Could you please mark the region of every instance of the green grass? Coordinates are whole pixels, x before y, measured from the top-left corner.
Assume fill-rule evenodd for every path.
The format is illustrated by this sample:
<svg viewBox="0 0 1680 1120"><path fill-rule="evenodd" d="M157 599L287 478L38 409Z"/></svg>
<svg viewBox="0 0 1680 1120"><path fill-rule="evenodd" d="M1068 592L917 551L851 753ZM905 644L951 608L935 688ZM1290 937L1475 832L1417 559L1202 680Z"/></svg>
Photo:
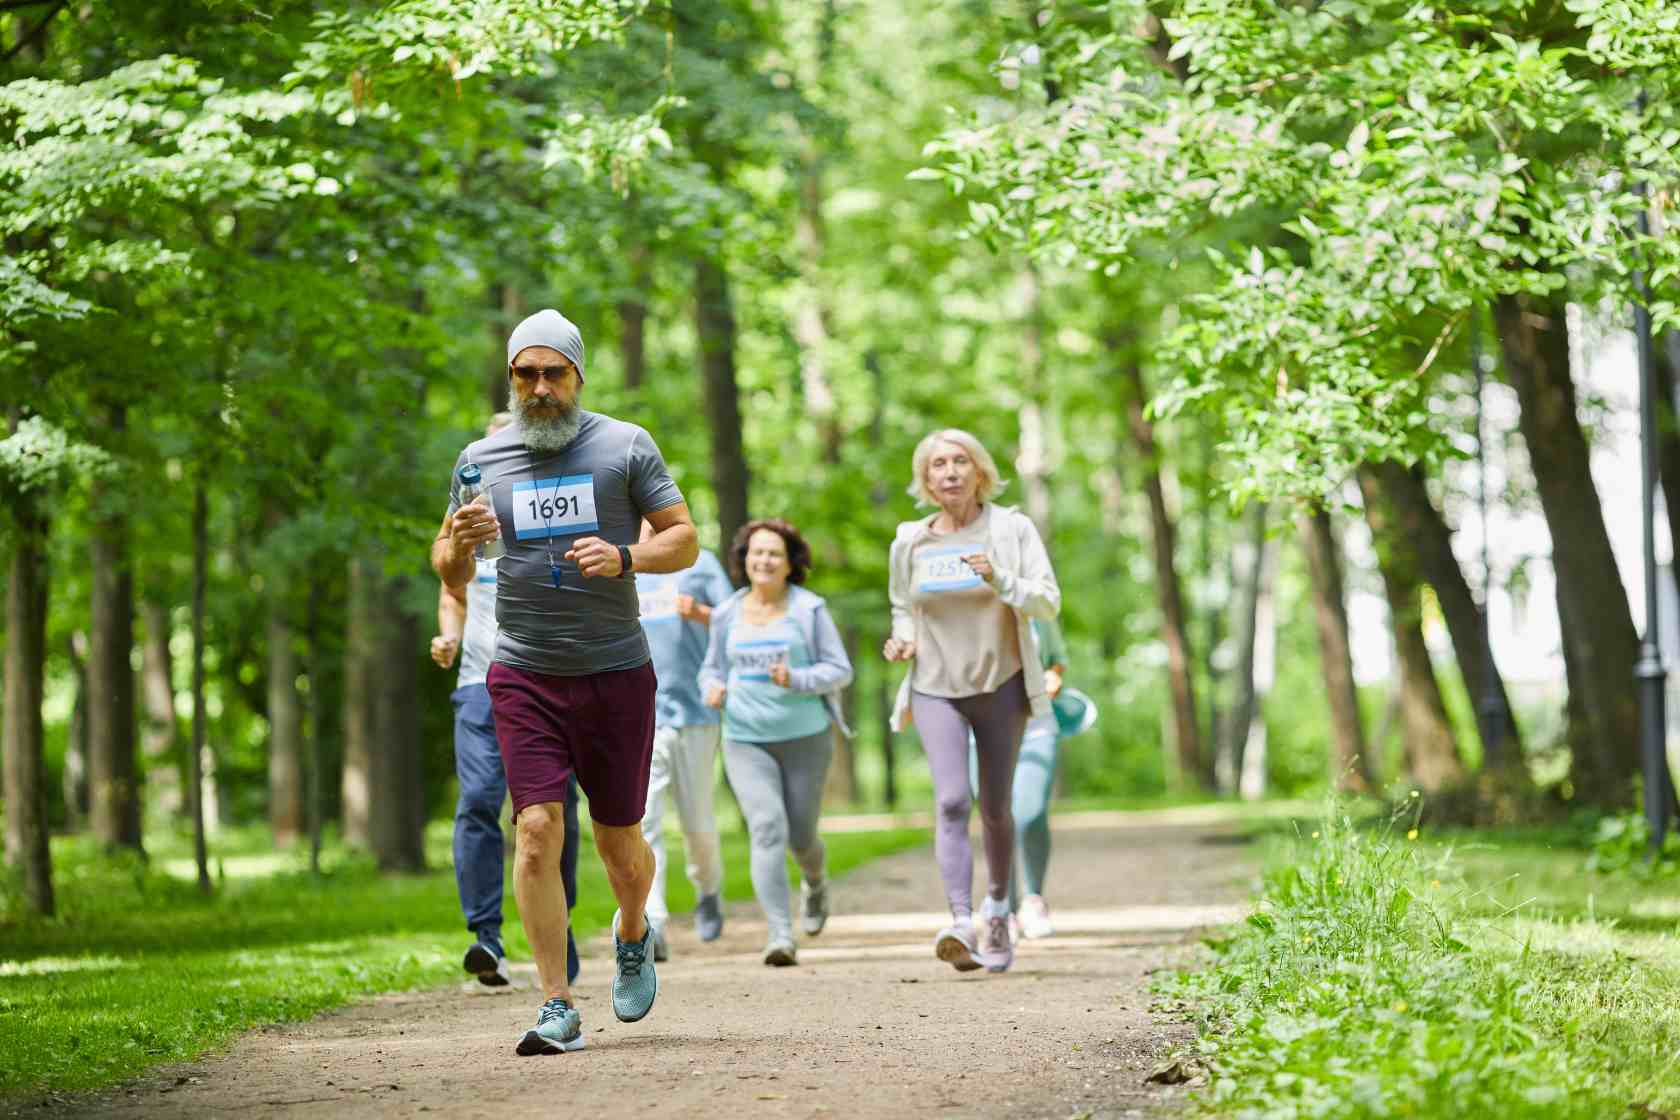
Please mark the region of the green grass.
<svg viewBox="0 0 1680 1120"><path fill-rule="evenodd" d="M151 868L134 859L102 857L82 838L53 841L60 916L50 921L16 918L14 908L0 910L0 1100L48 1090L94 1089L132 1076L155 1064L193 1059L255 1025L302 1019L367 994L460 981L460 957L467 945L450 866L448 822L436 822L428 831L429 874L381 877L367 860L332 845L321 878L309 875L300 855L271 851L259 830L217 836L218 891L210 898L163 868L191 870L190 852L177 837L153 837ZM910 829L825 836L834 875L928 839L927 830ZM581 939L605 928L615 906L585 826L574 925ZM726 898L751 898L746 837L725 831ZM681 840L673 842L669 900L674 913L693 907L692 889L682 874ZM510 886L504 904L509 953L529 959ZM607 968L605 959L585 956L586 970Z"/></svg>
<svg viewBox="0 0 1680 1120"><path fill-rule="evenodd" d="M1215 947L1213 966L1165 985L1201 1019L1199 1054L1210 1080L1193 1098L1204 1114L1237 1117L1347 1116L1646 1117L1680 1113L1680 882L1671 877L1591 874L1579 833L1514 832L1420 835L1402 818L1382 827L1358 824L1334 809L1293 839L1274 841L1265 888L1255 915Z"/></svg>

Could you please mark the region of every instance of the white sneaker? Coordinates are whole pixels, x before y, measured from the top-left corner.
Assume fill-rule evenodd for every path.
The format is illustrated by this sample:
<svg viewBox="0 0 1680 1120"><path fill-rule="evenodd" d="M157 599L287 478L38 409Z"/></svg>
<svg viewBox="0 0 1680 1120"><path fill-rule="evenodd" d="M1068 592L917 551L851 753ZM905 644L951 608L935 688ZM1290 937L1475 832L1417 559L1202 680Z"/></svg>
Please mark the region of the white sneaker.
<svg viewBox="0 0 1680 1120"><path fill-rule="evenodd" d="M1039 939L1053 936L1054 929L1045 900L1039 895L1027 895L1022 900L1018 914L1021 934L1028 939Z"/></svg>
<svg viewBox="0 0 1680 1120"><path fill-rule="evenodd" d="M790 936L771 937L761 958L766 966L781 967L797 965L796 947Z"/></svg>
<svg viewBox="0 0 1680 1120"><path fill-rule="evenodd" d="M982 904L979 916L979 946L975 954L976 960L991 972L1003 972L1009 968L1013 960L1013 945L1010 938L1009 923L1010 914L1007 900L994 900L988 896Z"/></svg>
<svg viewBox="0 0 1680 1120"><path fill-rule="evenodd" d="M958 971L973 971L983 966L975 958L975 940L971 922L965 919L953 923L938 934L934 948L938 959L950 964Z"/></svg>

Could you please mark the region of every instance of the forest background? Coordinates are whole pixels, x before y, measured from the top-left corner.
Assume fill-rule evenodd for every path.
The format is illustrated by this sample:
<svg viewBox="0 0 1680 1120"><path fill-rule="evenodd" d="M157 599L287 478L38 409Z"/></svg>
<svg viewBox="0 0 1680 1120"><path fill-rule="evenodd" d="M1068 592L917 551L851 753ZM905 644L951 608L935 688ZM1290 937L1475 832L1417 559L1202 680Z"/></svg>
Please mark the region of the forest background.
<svg viewBox="0 0 1680 1120"><path fill-rule="evenodd" d="M529 309L559 305L590 341L589 406L644 423L658 438L713 549L750 515L785 515L804 529L861 672L847 698L862 734L839 756L833 802L892 806L923 785L917 752L884 730L891 678L873 655L886 629L884 545L906 516L909 449L931 427L969 427L1007 463L1009 492L1043 527L1064 586L1073 672L1104 715L1061 774L1064 795L1097 799L1236 790L1290 793L1400 783L1473 791L1460 815L1521 814L1511 796L1615 810L1633 804L1636 629L1603 525L1571 374L1566 301L1611 324L1625 317L1643 264L1661 331L1673 318L1674 238L1638 232L1639 206L1674 181L1673 32L1634 35L1638 5L1483 3L1453 16L1401 5L936 4L425 2L332 5L214 0L164 5L6 4L1 23L5 267L0 272L9 569L5 716L7 853L40 908L45 830L90 830L103 846L139 847L143 821L266 822L280 845L325 824L395 868L419 866L424 821L450 807L450 678L425 660L436 586L424 562L454 453L507 398L502 339ZM1477 474L1443 469L1477 449L1476 337L1487 374L1515 390L1521 431L1486 433L1523 460L1493 502L1542 509L1551 528L1570 687L1510 700L1481 638L1480 572L1442 515ZM1359 690L1352 677L1345 604L1350 584L1380 591L1391 607L1395 679Z"/></svg>
<svg viewBox="0 0 1680 1120"><path fill-rule="evenodd" d="M1474 833L1494 882L1540 873L1549 925L1484 887L1451 904L1490 924L1480 940L1448 933L1440 875L1341 825L1314 832L1203 990L1216 1114L1245 1093L1347 1101L1338 1070L1377 1070L1408 1109L1499 1113L1634 1101L1670 1109L1680 958L1667 931L1680 903L1639 879L1639 631L1591 468L1611 407L1582 388L1580 354L1647 311L1664 490L1680 488L1673 192L1680 179L1680 10L1660 0L1477 0L1445 7L1379 1L1105 0L1028 4L862 0L343 0L0 0L0 548L6 564L0 1090L96 1084L349 997L448 976L459 935L446 875L453 676L427 659L438 585L425 564L455 454L506 401L505 334L529 310L558 306L589 342L587 406L642 423L656 436L713 550L750 516L787 516L813 541L815 572L859 667L828 796L832 807L925 809L920 749L885 728L896 676L874 656L887 629L885 560L917 440L934 427L964 426L986 442L1049 544L1062 585L1071 682L1097 700L1101 722L1065 750L1059 792L1067 807L1341 791ZM1488 589L1530 587L1552 570L1563 679L1517 688L1488 653ZM1491 566L1467 524L1487 478L1494 517L1539 516L1550 547ZM1389 678L1356 680L1347 605L1357 595L1387 603ZM926 836L912 829L835 842L836 870ZM1461 1068L1465 1046L1495 1063L1466 1079L1419 1084L1420 1069ZM105 1024L98 1056L76 1049L91 1024Z"/></svg>

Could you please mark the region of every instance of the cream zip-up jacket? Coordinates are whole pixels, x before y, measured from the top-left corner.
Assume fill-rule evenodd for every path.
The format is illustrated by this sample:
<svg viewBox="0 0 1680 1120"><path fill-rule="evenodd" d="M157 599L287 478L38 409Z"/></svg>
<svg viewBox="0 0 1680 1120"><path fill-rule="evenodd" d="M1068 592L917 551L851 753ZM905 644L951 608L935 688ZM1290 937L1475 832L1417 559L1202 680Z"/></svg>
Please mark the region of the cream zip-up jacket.
<svg viewBox="0 0 1680 1120"><path fill-rule="evenodd" d="M1025 687L1034 717L1048 714L1050 709L1042 672L1033 671L1040 663L1030 618L1054 619L1059 614L1061 594L1048 554L1032 520L1016 509L993 504L990 511L988 555L994 569L993 589L1014 610ZM936 514L899 525L889 555L889 594L892 618L892 637L904 641L916 641L917 612L911 597L913 547L922 540L937 540L930 528ZM900 732L908 726L912 672L907 673L899 689L892 716L892 729Z"/></svg>

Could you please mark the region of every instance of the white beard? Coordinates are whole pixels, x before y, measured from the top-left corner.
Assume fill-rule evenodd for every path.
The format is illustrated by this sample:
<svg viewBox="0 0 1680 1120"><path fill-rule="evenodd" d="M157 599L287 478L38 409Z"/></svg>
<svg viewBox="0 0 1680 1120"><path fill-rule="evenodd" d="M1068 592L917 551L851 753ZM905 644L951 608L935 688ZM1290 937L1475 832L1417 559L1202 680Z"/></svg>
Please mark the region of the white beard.
<svg viewBox="0 0 1680 1120"><path fill-rule="evenodd" d="M527 447L532 451L548 454L556 453L567 447L577 436L581 427L582 413L581 407L575 404L563 409L534 407L531 402L522 401L516 398L512 403L515 422Z"/></svg>

